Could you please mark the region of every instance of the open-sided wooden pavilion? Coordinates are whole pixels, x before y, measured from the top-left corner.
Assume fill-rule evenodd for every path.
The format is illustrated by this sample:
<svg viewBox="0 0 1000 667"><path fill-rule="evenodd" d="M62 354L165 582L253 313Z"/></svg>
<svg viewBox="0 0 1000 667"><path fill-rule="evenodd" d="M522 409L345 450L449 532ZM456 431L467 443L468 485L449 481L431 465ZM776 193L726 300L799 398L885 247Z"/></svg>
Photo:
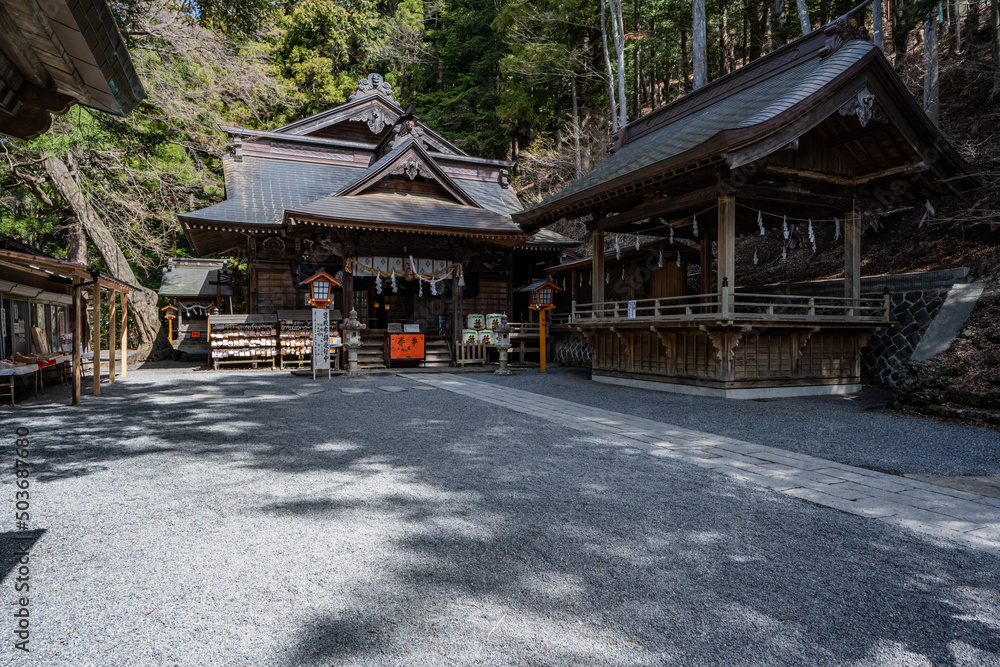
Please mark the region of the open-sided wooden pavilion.
<svg viewBox="0 0 1000 667"><path fill-rule="evenodd" d="M867 40L863 5L839 19L670 104L631 122L616 135L612 155L595 169L546 201L513 217L527 233L564 219L589 218L593 244L591 275L605 276L605 234L626 233L685 239L701 245L701 288L698 294L649 298L605 294L606 280L591 280L588 304L578 299L572 309L572 323L591 342L593 379L689 393L741 397L850 392L860 387L860 351L875 329L890 322L888 299L861 295L860 243L866 221L888 208L919 206L944 197L964 197L982 185L913 99L879 49ZM735 241L739 234L782 234L786 221L836 226L844 244L845 293L839 298L764 296L740 290L735 268Z"/></svg>
<svg viewBox="0 0 1000 667"><path fill-rule="evenodd" d="M0 364L0 394L14 400L14 378L36 374L39 380L45 368L69 365L72 375L73 403L79 406L85 356L89 358L93 366L93 394L100 394L102 349L102 290L108 294L108 358L109 382L114 383L118 373L127 376L127 295L138 288L114 278L96 268L56 258L4 236L0 236L0 316L3 320L0 330L0 348L3 357L14 362ZM93 311L91 335L92 352L85 352L83 334L86 325L87 293L89 293Z"/></svg>
<svg viewBox="0 0 1000 667"><path fill-rule="evenodd" d="M346 316L352 308L356 309L374 349L381 350L380 336L393 324L415 324L444 347L440 356L450 354L446 340L456 344L463 330L463 313L513 313L513 287L519 261L534 268L534 255L557 261L561 250L579 243L548 231L526 234L510 218L521 206L508 184L508 170L514 163L471 156L420 122L411 109L405 110L395 102L391 88L378 74L370 74L345 104L269 132L225 127L232 138L232 153L223 160L227 199L219 204L178 216L190 242L200 255L229 255L249 260L249 312L263 314L307 308L308 288L302 281L322 269L342 282L331 307ZM525 269L524 282L532 275Z"/></svg>

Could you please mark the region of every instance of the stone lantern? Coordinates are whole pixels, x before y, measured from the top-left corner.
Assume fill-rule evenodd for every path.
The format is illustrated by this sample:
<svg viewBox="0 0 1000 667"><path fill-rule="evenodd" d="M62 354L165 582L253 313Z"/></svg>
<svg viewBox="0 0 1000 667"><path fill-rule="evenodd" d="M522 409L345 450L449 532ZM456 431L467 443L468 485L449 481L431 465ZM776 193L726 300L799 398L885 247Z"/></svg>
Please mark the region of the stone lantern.
<svg viewBox="0 0 1000 667"><path fill-rule="evenodd" d="M507 356L510 346L510 337L511 327L508 323L506 314L502 314L499 323L496 323L492 330L493 334L493 344L497 348L499 356L499 369L494 372L494 374L506 376L513 374L507 367Z"/></svg>
<svg viewBox="0 0 1000 667"><path fill-rule="evenodd" d="M367 328L365 324L361 323L357 318L357 311L352 308L347 319L340 326L344 336L344 345L347 349L348 359L348 366L349 376L359 376L358 365L358 351L361 346L361 331Z"/></svg>

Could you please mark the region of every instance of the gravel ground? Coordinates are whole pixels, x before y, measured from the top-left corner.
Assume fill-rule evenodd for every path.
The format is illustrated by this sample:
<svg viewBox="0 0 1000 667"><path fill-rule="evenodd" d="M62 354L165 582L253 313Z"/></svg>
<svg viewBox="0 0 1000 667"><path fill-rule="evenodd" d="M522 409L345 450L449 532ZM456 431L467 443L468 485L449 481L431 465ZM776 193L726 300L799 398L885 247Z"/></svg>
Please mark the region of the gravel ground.
<svg viewBox="0 0 1000 667"><path fill-rule="evenodd" d="M555 367L544 377L536 370L517 370L511 378L477 373L475 379L552 396L583 404L776 447L891 474L1000 475L1000 433L992 429L936 421L923 417L901 415L885 409L886 395L879 389L866 389L859 394L845 397L816 397L757 400L732 400L686 396L657 391L616 386L591 381L589 371Z"/></svg>
<svg viewBox="0 0 1000 667"><path fill-rule="evenodd" d="M32 430L32 527L41 531L31 553L31 658L16 654L8 625L0 654L10 664L71 665L314 665L345 664L683 665L779 664L840 665L1000 665L1000 557L935 542L882 523L817 507L607 438L530 420L526 416L442 390L382 392L379 385L415 386L402 378L307 380L274 373L212 373L164 370L136 372L77 409L42 407L1 413L6 431L25 425ZM3 463L3 498L13 498L11 468ZM3 582L8 603L15 599L9 575ZM344 394L340 388L371 389L370 393ZM557 374L550 382L577 382ZM512 381L531 385L527 374Z"/></svg>

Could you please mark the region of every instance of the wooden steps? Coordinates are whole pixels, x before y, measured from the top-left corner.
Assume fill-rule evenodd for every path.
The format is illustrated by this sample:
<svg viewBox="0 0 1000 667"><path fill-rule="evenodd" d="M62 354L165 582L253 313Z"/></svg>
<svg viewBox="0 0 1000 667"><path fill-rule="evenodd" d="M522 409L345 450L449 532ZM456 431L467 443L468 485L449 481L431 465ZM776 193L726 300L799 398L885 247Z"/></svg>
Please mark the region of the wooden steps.
<svg viewBox="0 0 1000 667"><path fill-rule="evenodd" d="M359 368L366 369L386 368L383 350L383 340L384 332L378 331L362 335L362 346L358 351L358 360ZM448 339L441 337L425 336L425 360L421 367L428 367L445 368L454 366L452 353Z"/></svg>
<svg viewBox="0 0 1000 667"><path fill-rule="evenodd" d="M425 339L425 360L424 367L449 367L453 366L453 362L452 353L447 339L440 337L433 337L427 336Z"/></svg>

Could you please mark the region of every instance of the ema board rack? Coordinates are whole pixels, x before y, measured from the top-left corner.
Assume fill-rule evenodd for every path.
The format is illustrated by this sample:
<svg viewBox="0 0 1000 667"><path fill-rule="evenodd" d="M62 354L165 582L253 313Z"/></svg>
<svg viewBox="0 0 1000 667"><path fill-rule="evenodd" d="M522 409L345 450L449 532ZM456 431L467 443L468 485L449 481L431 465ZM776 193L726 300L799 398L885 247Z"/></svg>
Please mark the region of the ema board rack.
<svg viewBox="0 0 1000 667"><path fill-rule="evenodd" d="M311 368L312 346L312 310L277 310L277 317L279 328L279 357L278 364L282 369L291 368ZM336 331L337 323L341 318L340 310L330 310L331 328L331 359L335 369L339 369L338 356L340 338Z"/></svg>
<svg viewBox="0 0 1000 667"><path fill-rule="evenodd" d="M210 351L210 360L215 370L224 365L249 365L253 368L268 367L274 369L278 351L278 324L276 315L256 314L247 315L217 315L208 317L208 324Z"/></svg>

